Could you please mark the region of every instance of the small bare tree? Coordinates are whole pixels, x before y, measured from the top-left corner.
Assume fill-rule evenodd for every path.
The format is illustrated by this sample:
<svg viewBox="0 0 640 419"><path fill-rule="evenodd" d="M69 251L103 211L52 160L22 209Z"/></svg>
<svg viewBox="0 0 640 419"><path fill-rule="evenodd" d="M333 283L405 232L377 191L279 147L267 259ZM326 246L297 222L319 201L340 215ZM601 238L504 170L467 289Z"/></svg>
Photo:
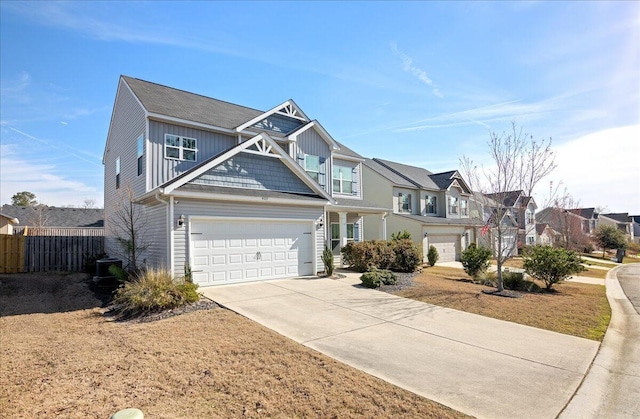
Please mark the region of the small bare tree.
<svg viewBox="0 0 640 419"><path fill-rule="evenodd" d="M591 241L587 234L584 230L581 218L578 213L580 206L579 202L568 192L566 188L562 191L558 188L562 183L561 181L556 189L550 188L550 195L544 204L544 217L541 221L550 225L560 236L558 245L568 250L582 251L591 245Z"/></svg>
<svg viewBox="0 0 640 419"><path fill-rule="evenodd" d="M531 197L533 190L542 179L556 168L554 153L551 149L551 137L547 140L537 141L512 122L510 131L501 133L489 132L488 148L492 162L491 166L478 168L469 157L463 156L460 160L461 170L473 190L482 192L485 226L482 231L488 235L496 259L498 271L497 291L501 292L505 289L502 274L503 264L512 256L517 245L518 226L512 200L515 191L526 197Z"/></svg>
<svg viewBox="0 0 640 419"><path fill-rule="evenodd" d="M86 209L91 209L96 207L96 200L91 198L90 198L83 200L83 204L82 207Z"/></svg>
<svg viewBox="0 0 640 419"><path fill-rule="evenodd" d="M39 235L43 234L43 229L48 225L49 221L49 206L42 204L35 204L30 206L30 210L27 221L27 226L31 226L31 230L27 233L30 235Z"/></svg>
<svg viewBox="0 0 640 419"><path fill-rule="evenodd" d="M147 218L140 204L136 203L134 193L131 187L128 185L118 191L118 200L114 211L110 217L110 221L116 234L116 238L121 250L120 255L126 262L125 268L130 272L136 271L140 266L139 260L142 256L143 252L151 246L151 242L147 241L146 234Z"/></svg>

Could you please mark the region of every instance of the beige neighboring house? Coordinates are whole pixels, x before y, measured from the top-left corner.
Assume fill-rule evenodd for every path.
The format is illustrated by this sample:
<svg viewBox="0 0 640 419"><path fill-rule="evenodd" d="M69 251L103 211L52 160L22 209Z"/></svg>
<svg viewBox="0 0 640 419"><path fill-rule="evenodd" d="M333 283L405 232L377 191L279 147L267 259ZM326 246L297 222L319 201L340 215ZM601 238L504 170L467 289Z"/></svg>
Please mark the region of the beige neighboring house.
<svg viewBox="0 0 640 419"><path fill-rule="evenodd" d="M434 173L422 168L385 160L374 158L365 160L363 166L363 189L368 199L376 203L380 207L389 207L393 210L380 221L380 217L364 216L364 239L391 238L392 234L404 231L409 232L414 242L422 246L424 261L431 244L437 249L439 254L439 262L460 261L460 253L476 240L477 233L482 226L481 213L474 201L472 192L458 171Z"/></svg>
<svg viewBox="0 0 640 419"><path fill-rule="evenodd" d="M560 239L560 233L557 232L546 223L536 223L536 231L537 235L536 244L541 245L552 246L556 244Z"/></svg>
<svg viewBox="0 0 640 419"><path fill-rule="evenodd" d="M2 213L0 213L0 234L4 234L11 235L13 234L13 225L19 223L18 219L9 215Z"/></svg>
<svg viewBox="0 0 640 419"><path fill-rule="evenodd" d="M634 242L635 237L634 230L633 220L628 213L608 213L606 214L599 214L598 221L599 219L599 225L609 225L615 227L624 233L625 236L629 242Z"/></svg>

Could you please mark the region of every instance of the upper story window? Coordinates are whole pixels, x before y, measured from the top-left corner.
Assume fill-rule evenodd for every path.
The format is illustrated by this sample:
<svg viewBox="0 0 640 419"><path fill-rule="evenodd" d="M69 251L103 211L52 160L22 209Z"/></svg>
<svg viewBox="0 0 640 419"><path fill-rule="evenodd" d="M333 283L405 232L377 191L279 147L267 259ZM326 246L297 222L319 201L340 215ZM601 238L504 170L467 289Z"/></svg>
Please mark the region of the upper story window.
<svg viewBox="0 0 640 419"><path fill-rule="evenodd" d="M120 181L121 165L120 157L119 156L116 160L116 165L115 169L116 175L116 189L119 189L120 185Z"/></svg>
<svg viewBox="0 0 640 419"><path fill-rule="evenodd" d="M454 214L458 214L458 198L456 197L449 197L449 213Z"/></svg>
<svg viewBox="0 0 640 419"><path fill-rule="evenodd" d="M411 206L411 194L402 193L398 193L398 208L399 212L408 212L410 213L412 211Z"/></svg>
<svg viewBox="0 0 640 419"><path fill-rule="evenodd" d="M468 201L465 199L461 199L460 202L460 214L463 216L467 216L469 215L468 210Z"/></svg>
<svg viewBox="0 0 640 419"><path fill-rule="evenodd" d="M426 213L429 214L437 214L437 203L436 196L427 196L425 200L426 208Z"/></svg>
<svg viewBox="0 0 640 419"><path fill-rule="evenodd" d="M144 144L144 135L142 135L138 138L137 143L137 172L138 176L142 174L143 170L143 166Z"/></svg>
<svg viewBox="0 0 640 419"><path fill-rule="evenodd" d="M304 166L305 170L309 175L311 177L317 182L319 181L320 159L319 156L309 155L304 155Z"/></svg>
<svg viewBox="0 0 640 419"><path fill-rule="evenodd" d="M340 166L334 164L333 169L333 193L349 194L353 194L353 169L349 167Z"/></svg>
<svg viewBox="0 0 640 419"><path fill-rule="evenodd" d="M531 211L527 211L525 214L526 224L534 224L535 222L534 213Z"/></svg>
<svg viewBox="0 0 640 419"><path fill-rule="evenodd" d="M165 158L191 161L196 161L197 145L197 139L167 134L165 134Z"/></svg>

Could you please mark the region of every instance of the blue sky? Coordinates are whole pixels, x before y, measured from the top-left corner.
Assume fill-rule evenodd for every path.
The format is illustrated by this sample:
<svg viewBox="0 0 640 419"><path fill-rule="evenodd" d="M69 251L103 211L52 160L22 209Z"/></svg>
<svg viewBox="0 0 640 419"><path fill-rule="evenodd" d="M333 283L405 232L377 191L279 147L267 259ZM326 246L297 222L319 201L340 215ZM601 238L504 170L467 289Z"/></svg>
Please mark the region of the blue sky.
<svg viewBox="0 0 640 419"><path fill-rule="evenodd" d="M85 199L94 199L102 206L103 169L101 159L120 73L266 111L291 97L312 118L318 119L334 138L363 155L421 166L435 172L456 169L463 154L488 165L487 132L507 130L513 120L538 139L552 138L559 168L541 185L535 197L540 204L548 193L549 180L562 185L584 206L602 206L610 211L640 213L640 2L100 2L0 2L0 78L1 84L0 203L9 203L12 194L27 189L48 205L82 205Z"/></svg>

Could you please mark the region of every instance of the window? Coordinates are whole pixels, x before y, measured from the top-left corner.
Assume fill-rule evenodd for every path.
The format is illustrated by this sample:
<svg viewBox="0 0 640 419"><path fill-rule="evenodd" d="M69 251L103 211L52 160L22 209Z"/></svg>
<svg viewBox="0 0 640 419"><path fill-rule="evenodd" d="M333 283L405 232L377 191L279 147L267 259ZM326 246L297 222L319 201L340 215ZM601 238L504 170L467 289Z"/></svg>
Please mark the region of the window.
<svg viewBox="0 0 640 419"><path fill-rule="evenodd" d="M120 185L120 177L121 167L120 158L119 156L116 160L116 189L119 189Z"/></svg>
<svg viewBox="0 0 640 419"><path fill-rule="evenodd" d="M465 199L461 199L460 202L460 211L462 216L468 216L468 201Z"/></svg>
<svg viewBox="0 0 640 419"><path fill-rule="evenodd" d="M534 217L534 213L530 211L527 211L525 215L526 217L526 224L534 224L535 222Z"/></svg>
<svg viewBox="0 0 640 419"><path fill-rule="evenodd" d="M458 198L456 197L449 197L449 212L452 214L457 214L458 212Z"/></svg>
<svg viewBox="0 0 640 419"><path fill-rule="evenodd" d="M197 143L197 139L167 134L165 134L165 158L190 161L196 161Z"/></svg>
<svg viewBox="0 0 640 419"><path fill-rule="evenodd" d="M527 238L527 244L530 245L536 244L535 243L535 237L529 236Z"/></svg>
<svg viewBox="0 0 640 419"><path fill-rule="evenodd" d="M318 156L310 155L305 155L304 160L304 164L305 170L309 175L311 177L317 182L319 181L320 160Z"/></svg>
<svg viewBox="0 0 640 419"><path fill-rule="evenodd" d="M353 169L348 167L334 165L333 170L333 193L349 194L353 194Z"/></svg>
<svg viewBox="0 0 640 419"><path fill-rule="evenodd" d="M331 247L334 253L339 251L340 247L340 231L338 223L331 223ZM347 227L346 235L347 239L347 242L351 242L355 241L355 233L356 229L354 223L347 223L346 227Z"/></svg>
<svg viewBox="0 0 640 419"><path fill-rule="evenodd" d="M399 212L411 212L411 194L407 194L399 193L398 196L398 208Z"/></svg>
<svg viewBox="0 0 640 419"><path fill-rule="evenodd" d="M426 213L429 214L437 214L437 211L436 196L427 196L426 199Z"/></svg>
<svg viewBox="0 0 640 419"><path fill-rule="evenodd" d="M138 138L137 143L137 173L139 177L142 173L143 169L143 165L144 143L144 135L142 135Z"/></svg>

